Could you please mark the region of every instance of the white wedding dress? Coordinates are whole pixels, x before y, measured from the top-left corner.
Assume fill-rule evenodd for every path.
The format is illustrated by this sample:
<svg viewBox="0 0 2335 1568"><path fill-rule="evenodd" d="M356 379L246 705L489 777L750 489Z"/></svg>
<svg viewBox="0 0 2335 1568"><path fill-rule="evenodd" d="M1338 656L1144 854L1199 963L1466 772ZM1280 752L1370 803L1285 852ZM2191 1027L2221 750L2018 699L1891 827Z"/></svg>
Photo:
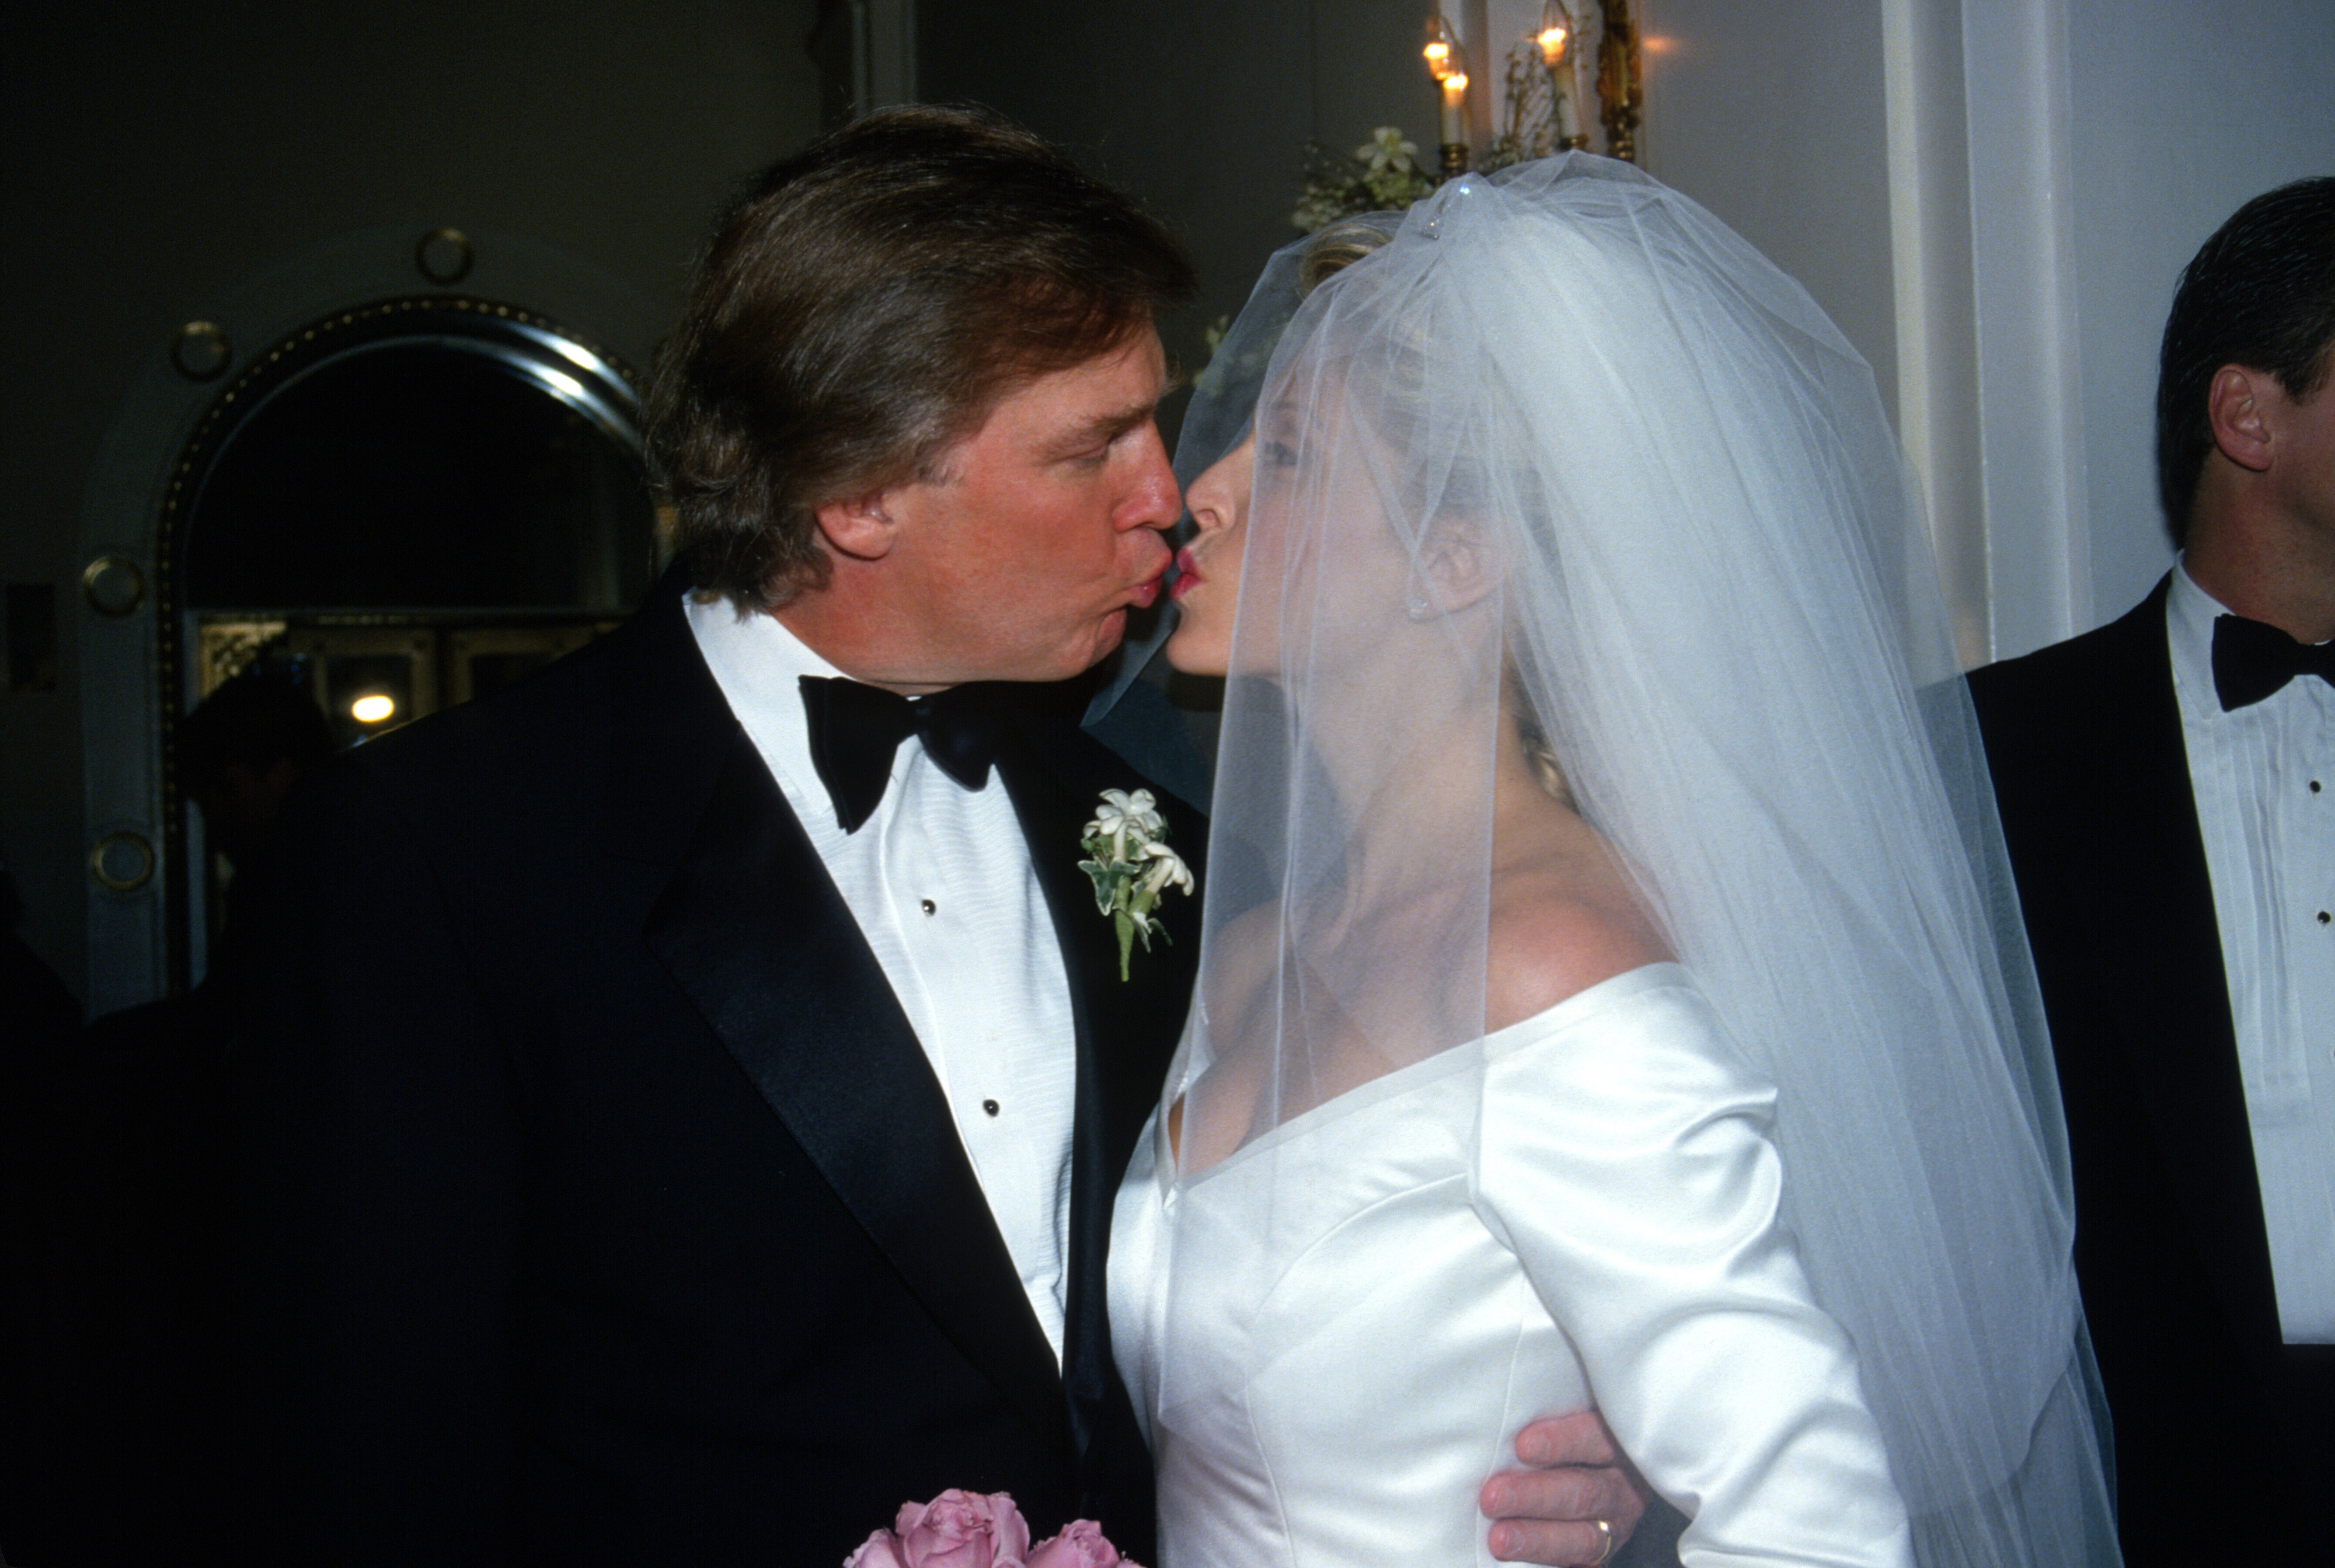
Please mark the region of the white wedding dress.
<svg viewBox="0 0 2335 1568"><path fill-rule="evenodd" d="M1293 1118L1197 1176L1179 1181L1156 1116L1118 1198L1109 1268L1116 1354L1152 1438L1159 1470L1162 1567L1490 1563L1476 1495L1488 1476L1514 1465L1509 1441L1528 1419L1595 1404L1650 1483L1692 1518L1681 1552L1688 1563L1907 1564L1908 1528L1845 1335L1816 1305L1776 1208L1784 1173L1768 1133L1774 1091L1740 1061L1683 969L1662 964L1627 972L1471 1045L1432 1055Z"/></svg>
<svg viewBox="0 0 2335 1568"><path fill-rule="evenodd" d="M1115 1348L1159 1461L1164 1567L1462 1564L1487 1561L1476 1498L1527 1419L1596 1405L1645 1477L1691 1518L1679 1549L1689 1563L2113 1568L2117 1554L2072 1266L2073 1207L2050 1055L1972 717L1903 465L1870 370L1805 292L1695 203L1625 164L1580 154L1453 179L1408 211L1276 256L1196 388L1179 474L1255 436L1191 1019L1164 1103L1183 1103L1181 1167L1156 1126L1119 1197L1110 1262ZM1613 872L1676 963L1629 971L1485 1038L1490 998L1586 953L1539 890L1574 891ZM1590 850L1525 792L1518 758L1555 762ZM1307 295L1305 280L1332 255L1361 255Z"/></svg>

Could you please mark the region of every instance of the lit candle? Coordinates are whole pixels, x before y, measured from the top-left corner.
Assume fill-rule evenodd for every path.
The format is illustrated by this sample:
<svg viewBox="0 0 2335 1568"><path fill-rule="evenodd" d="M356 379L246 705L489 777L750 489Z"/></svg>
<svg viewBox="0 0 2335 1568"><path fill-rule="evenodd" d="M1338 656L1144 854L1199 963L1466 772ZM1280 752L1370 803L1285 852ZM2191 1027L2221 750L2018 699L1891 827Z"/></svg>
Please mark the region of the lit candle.
<svg viewBox="0 0 2335 1568"><path fill-rule="evenodd" d="M1466 92L1468 79L1463 72L1456 71L1443 78L1441 84L1441 140L1448 145L1464 145L1468 140L1466 125Z"/></svg>
<svg viewBox="0 0 2335 1568"><path fill-rule="evenodd" d="M1552 92L1552 121L1557 147L1562 149L1580 140L1580 128L1575 105L1577 96L1572 47L1574 30L1570 15L1560 0L1547 0L1543 8L1542 28L1536 40L1541 53Z"/></svg>
<svg viewBox="0 0 2335 1568"><path fill-rule="evenodd" d="M1552 96L1552 121L1557 146L1560 150L1570 145L1580 129L1574 104L1573 73L1565 42L1561 36L1553 50L1545 35L1540 40Z"/></svg>

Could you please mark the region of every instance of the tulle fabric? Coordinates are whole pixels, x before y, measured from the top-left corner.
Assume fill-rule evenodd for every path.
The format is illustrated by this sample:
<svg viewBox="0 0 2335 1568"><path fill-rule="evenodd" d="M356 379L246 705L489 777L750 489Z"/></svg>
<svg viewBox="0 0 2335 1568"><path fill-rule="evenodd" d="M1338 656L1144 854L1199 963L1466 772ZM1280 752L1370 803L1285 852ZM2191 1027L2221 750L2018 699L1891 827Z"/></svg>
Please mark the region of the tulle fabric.
<svg viewBox="0 0 2335 1568"><path fill-rule="evenodd" d="M2046 1038L1980 752L1920 526L1869 370L1804 292L1699 206L1623 164L1576 155L1453 182L1403 218L1390 242L1291 310L1293 247L1271 268L1188 418L1185 450L1212 458L1254 422L1259 450L1216 789L1199 995L1168 1098L1179 1103L1181 1181L1371 1081L1485 1036L1497 752L1517 742L1500 704L1505 682L1538 723L1582 814L1613 847L1675 954L1754 1073L1777 1085L1783 1212L1819 1304L1846 1329L1925 1565L2094 1564L2116 1561L2071 1263L2072 1204ZM1303 1234L1310 1196L1337 1180L1305 1139L1254 1150L1278 1164L1252 1229ZM1159 1422L1243 1372L1240 1356L1190 1355L1159 1369ZM1221 1264L1170 1228L1174 1275L1226 1292ZM1258 1301L1273 1288L1270 1241L1242 1252ZM1262 394L1245 411L1245 382L1262 361Z"/></svg>

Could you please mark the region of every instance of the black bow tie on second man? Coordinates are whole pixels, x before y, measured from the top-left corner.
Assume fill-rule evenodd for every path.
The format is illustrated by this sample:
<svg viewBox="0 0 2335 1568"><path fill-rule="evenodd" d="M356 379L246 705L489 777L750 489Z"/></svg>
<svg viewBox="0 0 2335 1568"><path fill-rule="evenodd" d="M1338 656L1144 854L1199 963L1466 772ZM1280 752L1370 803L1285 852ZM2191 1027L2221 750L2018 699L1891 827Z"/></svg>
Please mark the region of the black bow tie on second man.
<svg viewBox="0 0 2335 1568"><path fill-rule="evenodd" d="M812 761L829 795L845 832L857 832L882 801L898 743L913 733L922 740L926 752L951 779L970 791L984 788L997 752L1001 706L993 689L976 682L912 699L847 679L801 676Z"/></svg>
<svg viewBox="0 0 2335 1568"><path fill-rule="evenodd" d="M2335 685L2335 644L2302 644L2275 626L2225 613L2214 621L2212 656L2216 692L2224 711L2233 711L2267 699L2297 675L2313 674Z"/></svg>

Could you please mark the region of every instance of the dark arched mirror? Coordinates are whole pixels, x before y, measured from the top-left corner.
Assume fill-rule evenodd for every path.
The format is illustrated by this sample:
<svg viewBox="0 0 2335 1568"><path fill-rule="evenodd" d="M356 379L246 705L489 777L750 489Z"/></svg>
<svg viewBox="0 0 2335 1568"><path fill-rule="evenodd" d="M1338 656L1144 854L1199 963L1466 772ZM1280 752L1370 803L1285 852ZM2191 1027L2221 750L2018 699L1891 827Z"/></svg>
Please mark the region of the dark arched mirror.
<svg viewBox="0 0 2335 1568"><path fill-rule="evenodd" d="M219 393L184 451L162 517L165 735L219 686L263 658L322 710L336 745L358 744L416 718L508 684L604 631L639 602L655 575L655 509L643 459L635 378L611 357L547 319L506 305L442 296L388 301L336 315L286 338ZM166 793L166 850L172 870L173 980L199 976L232 868L188 806L200 791L174 745Z"/></svg>

